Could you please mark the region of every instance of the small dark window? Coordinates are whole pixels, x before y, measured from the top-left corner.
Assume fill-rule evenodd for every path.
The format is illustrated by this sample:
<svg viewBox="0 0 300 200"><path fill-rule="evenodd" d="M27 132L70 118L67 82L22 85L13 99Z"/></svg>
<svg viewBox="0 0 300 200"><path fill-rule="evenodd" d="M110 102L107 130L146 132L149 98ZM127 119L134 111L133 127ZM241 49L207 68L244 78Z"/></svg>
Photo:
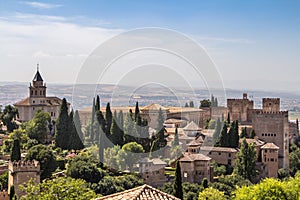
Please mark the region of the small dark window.
<svg viewBox="0 0 300 200"><path fill-rule="evenodd" d="M262 133L262 136L264 136L264 133Z"/></svg>
<svg viewBox="0 0 300 200"><path fill-rule="evenodd" d="M231 157L231 153L230 154L229 152L228 157Z"/></svg>
<svg viewBox="0 0 300 200"><path fill-rule="evenodd" d="M274 134L274 137L276 137L276 134Z"/></svg>
<svg viewBox="0 0 300 200"><path fill-rule="evenodd" d="M43 92L43 95L45 95L45 89Z"/></svg>
<svg viewBox="0 0 300 200"><path fill-rule="evenodd" d="M274 159L273 158L269 159L272 161L270 162L274 162Z"/></svg>
<svg viewBox="0 0 300 200"><path fill-rule="evenodd" d="M35 95L37 95L37 91L35 91Z"/></svg>
<svg viewBox="0 0 300 200"><path fill-rule="evenodd" d="M219 155L221 155L221 152L219 152Z"/></svg>
<svg viewBox="0 0 300 200"><path fill-rule="evenodd" d="M40 95L42 95L42 91L40 91Z"/></svg>

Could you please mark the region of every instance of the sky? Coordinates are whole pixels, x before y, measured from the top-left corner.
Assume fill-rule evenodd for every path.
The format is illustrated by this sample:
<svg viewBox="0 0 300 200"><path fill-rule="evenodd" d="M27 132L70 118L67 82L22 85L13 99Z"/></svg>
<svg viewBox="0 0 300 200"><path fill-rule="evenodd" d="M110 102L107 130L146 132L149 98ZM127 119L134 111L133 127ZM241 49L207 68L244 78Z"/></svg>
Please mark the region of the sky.
<svg viewBox="0 0 300 200"><path fill-rule="evenodd" d="M170 29L185 34L203 46L210 57L216 65L226 88L241 89L278 90L300 92L299 66L300 62L300 1L279 0L261 1L213 0L209 1L193 0L186 1L170 0L154 0L150 1L138 0L91 0L87 1L79 0L18 1L12 0L8 1L0 0L0 63L1 75L0 82L7 81L30 82L34 75L38 62L44 79L49 83L74 83L87 57L101 44L114 36L136 28L155 27Z"/></svg>

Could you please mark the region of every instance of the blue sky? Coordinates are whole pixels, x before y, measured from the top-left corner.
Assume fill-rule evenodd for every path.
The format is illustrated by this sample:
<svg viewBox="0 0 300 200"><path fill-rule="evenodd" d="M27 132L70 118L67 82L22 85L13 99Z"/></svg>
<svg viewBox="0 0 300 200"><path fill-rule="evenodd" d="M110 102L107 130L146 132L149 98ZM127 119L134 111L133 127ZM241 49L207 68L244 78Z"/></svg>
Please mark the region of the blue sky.
<svg viewBox="0 0 300 200"><path fill-rule="evenodd" d="M0 60L1 71L5 73L11 73L17 70L21 73L13 77L1 78L1 81L29 81L33 75L36 63L40 63L42 72L46 74L48 82L73 83L81 66L88 54L102 42L114 35L131 29L145 27L159 27L173 29L189 36L204 46L217 65L224 80L225 87L232 88L253 88L271 90L281 89L286 90L295 90L299 91L298 86L300 82L299 76L300 52L300 1L232 1L187 1L161 0L146 1L136 0L102 1L96 0L82 1L8 1L0 0L0 7ZM68 77L55 74L58 69L70 74Z"/></svg>

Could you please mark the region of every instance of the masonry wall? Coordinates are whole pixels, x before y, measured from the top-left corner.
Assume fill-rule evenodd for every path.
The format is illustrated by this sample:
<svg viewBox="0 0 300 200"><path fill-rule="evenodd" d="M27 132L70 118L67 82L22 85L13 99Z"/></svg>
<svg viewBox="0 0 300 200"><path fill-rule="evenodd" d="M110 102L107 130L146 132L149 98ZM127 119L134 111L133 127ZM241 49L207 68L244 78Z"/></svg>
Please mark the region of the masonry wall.
<svg viewBox="0 0 300 200"><path fill-rule="evenodd" d="M263 140L264 142L268 142L276 144L279 148L278 156L279 156L278 162L279 168L283 168L288 169L289 167L289 154L288 149L289 145L288 136L289 132L288 117L288 113L287 111L277 112L266 112L257 110L253 114L253 128L255 132L259 139Z"/></svg>

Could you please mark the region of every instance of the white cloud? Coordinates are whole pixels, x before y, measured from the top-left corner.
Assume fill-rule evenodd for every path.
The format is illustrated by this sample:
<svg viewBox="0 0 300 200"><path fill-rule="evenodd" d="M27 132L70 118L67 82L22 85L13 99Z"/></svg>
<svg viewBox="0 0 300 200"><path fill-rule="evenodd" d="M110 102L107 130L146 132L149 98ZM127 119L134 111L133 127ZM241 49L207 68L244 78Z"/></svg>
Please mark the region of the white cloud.
<svg viewBox="0 0 300 200"><path fill-rule="evenodd" d="M59 4L54 4L44 3L32 1L21 1L20 3L30 6L34 8L43 9L50 9L59 7L63 6Z"/></svg>

